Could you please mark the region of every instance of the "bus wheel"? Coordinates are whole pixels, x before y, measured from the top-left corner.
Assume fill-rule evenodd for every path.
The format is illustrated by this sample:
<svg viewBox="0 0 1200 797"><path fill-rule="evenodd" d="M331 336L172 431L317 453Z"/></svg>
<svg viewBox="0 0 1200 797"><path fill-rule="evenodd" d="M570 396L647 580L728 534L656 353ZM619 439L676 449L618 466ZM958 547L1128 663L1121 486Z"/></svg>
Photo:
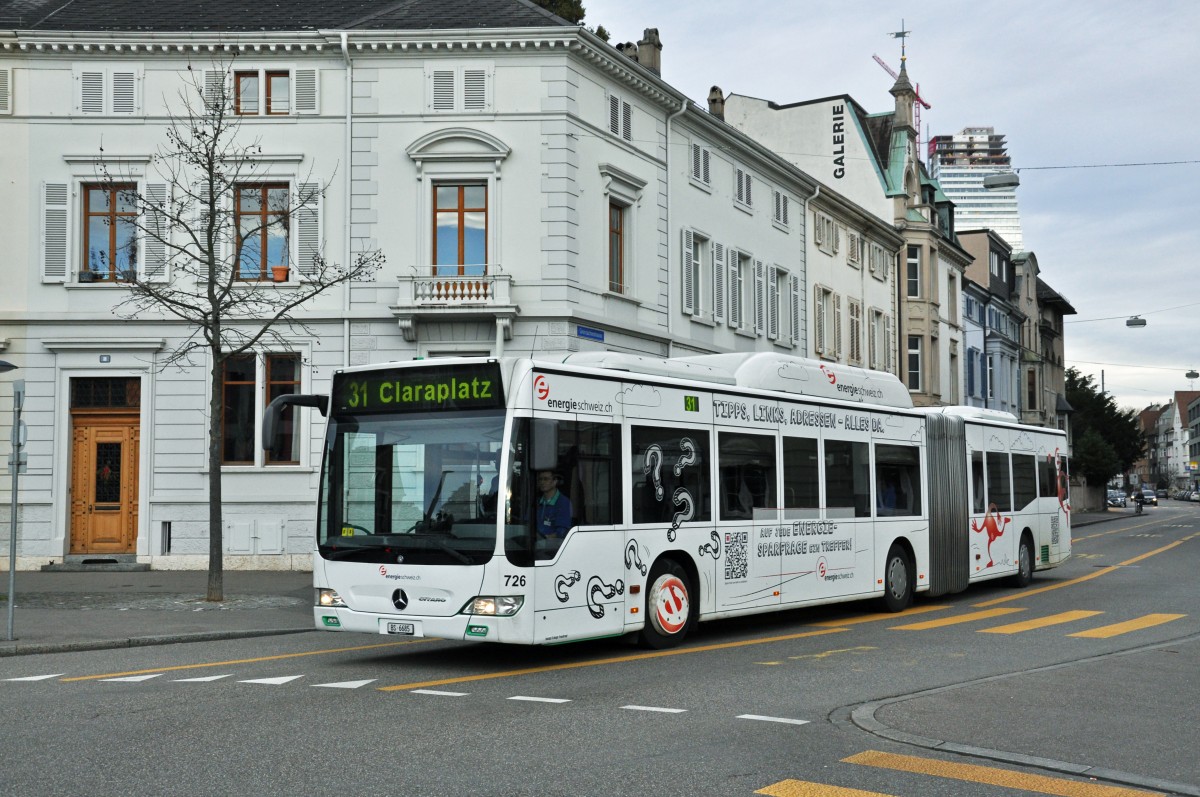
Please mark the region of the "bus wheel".
<svg viewBox="0 0 1200 797"><path fill-rule="evenodd" d="M885 589L883 601L886 609L891 612L900 612L909 606L913 598L913 568L905 551L901 546L893 544L889 550L886 561L884 572L884 585Z"/></svg>
<svg viewBox="0 0 1200 797"><path fill-rule="evenodd" d="M1024 534L1021 539L1018 552L1018 571L1012 578L1012 586L1020 588L1028 586L1032 582L1034 565L1033 558L1033 547L1029 534Z"/></svg>
<svg viewBox="0 0 1200 797"><path fill-rule="evenodd" d="M689 578L682 567L671 559L660 559L651 570L648 579L649 588L646 598L646 620L638 642L644 647L655 649L669 648L681 643L693 624L694 613L692 604L693 594Z"/></svg>

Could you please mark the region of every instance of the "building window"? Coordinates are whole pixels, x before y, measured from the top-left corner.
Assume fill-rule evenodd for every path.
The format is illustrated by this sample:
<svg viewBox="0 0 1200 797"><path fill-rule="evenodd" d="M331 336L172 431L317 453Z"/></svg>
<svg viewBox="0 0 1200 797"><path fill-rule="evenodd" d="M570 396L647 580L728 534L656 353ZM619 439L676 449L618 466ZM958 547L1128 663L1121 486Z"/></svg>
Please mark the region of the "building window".
<svg viewBox="0 0 1200 797"><path fill-rule="evenodd" d="M1027 372L1027 398L1026 409L1032 411L1036 411L1038 407L1037 375L1035 370L1031 368Z"/></svg>
<svg viewBox="0 0 1200 797"><path fill-rule="evenodd" d="M773 191L774 204L774 211L773 220L776 224L786 228L790 226L789 215L790 217L789 197L780 191Z"/></svg>
<svg viewBox="0 0 1200 797"><path fill-rule="evenodd" d="M712 255L708 239L693 231L684 229L683 234L683 262L682 266L683 286L683 312L697 318L712 317L714 296L713 283L714 266L711 259Z"/></svg>
<svg viewBox="0 0 1200 797"><path fill-rule="evenodd" d="M299 437L295 422L294 407L284 411L276 446L259 456L258 441L263 408L275 397L300 391L300 358L298 354L245 354L229 357L224 361L223 378L222 462L226 465L299 464ZM262 384L266 385L259 400L260 367Z"/></svg>
<svg viewBox="0 0 1200 797"><path fill-rule="evenodd" d="M237 280L261 280L269 278L273 267L289 268L289 230L290 226L289 187L285 182L253 185L239 185L235 193L235 216L238 232Z"/></svg>
<svg viewBox="0 0 1200 797"><path fill-rule="evenodd" d="M880 310L872 308L870 312L868 333L869 357L868 368L893 372L893 348L891 318Z"/></svg>
<svg viewBox="0 0 1200 797"><path fill-rule="evenodd" d="M626 141L632 141L631 122L632 116L630 103L624 101L616 95L609 95L609 129L612 134L617 135Z"/></svg>
<svg viewBox="0 0 1200 797"><path fill-rule="evenodd" d="M137 199L136 186L131 183L109 186L84 185L84 245L85 261L80 272L90 274L91 281L112 281L132 278L136 273L138 256L137 215Z"/></svg>
<svg viewBox="0 0 1200 797"><path fill-rule="evenodd" d="M907 296L910 298L918 298L922 295L921 290L921 266L920 257L921 251L919 246L908 245L907 250Z"/></svg>
<svg viewBox="0 0 1200 797"><path fill-rule="evenodd" d="M862 304L860 300L854 299L848 299L849 321L849 340L848 363L856 365L862 365Z"/></svg>
<svg viewBox="0 0 1200 797"><path fill-rule="evenodd" d="M817 356L837 360L841 352L841 296L820 284L814 287L814 351Z"/></svg>
<svg viewBox="0 0 1200 797"><path fill-rule="evenodd" d="M907 375L908 387L910 391L918 392L922 391L922 360L923 342L921 336L908 336L908 356Z"/></svg>
<svg viewBox="0 0 1200 797"><path fill-rule="evenodd" d="M694 142L691 146L690 179L706 187L711 186L710 160L711 156L710 151L705 147Z"/></svg>
<svg viewBox="0 0 1200 797"><path fill-rule="evenodd" d="M995 398L994 386L995 382L995 359L993 355L987 355L986 397L990 400Z"/></svg>
<svg viewBox="0 0 1200 797"><path fill-rule="evenodd" d="M616 203L609 203L609 263L608 274L609 290L618 293L625 293L624 268L624 252L625 248L624 233L624 208Z"/></svg>
<svg viewBox="0 0 1200 797"><path fill-rule="evenodd" d="M735 167L735 201L747 209L753 207L752 194L752 177L746 170L740 167Z"/></svg>
<svg viewBox="0 0 1200 797"><path fill-rule="evenodd" d="M435 199L434 222L434 276L482 276L486 274L487 252L487 186L480 184L455 185L443 184L434 186Z"/></svg>
<svg viewBox="0 0 1200 797"><path fill-rule="evenodd" d="M291 110L291 77L289 71L265 71L253 70L234 72L234 112L238 115L288 115Z"/></svg>
<svg viewBox="0 0 1200 797"><path fill-rule="evenodd" d="M956 324L960 322L958 315L958 300L959 292L957 288L957 279L952 275L948 277L947 297L948 318L951 323Z"/></svg>

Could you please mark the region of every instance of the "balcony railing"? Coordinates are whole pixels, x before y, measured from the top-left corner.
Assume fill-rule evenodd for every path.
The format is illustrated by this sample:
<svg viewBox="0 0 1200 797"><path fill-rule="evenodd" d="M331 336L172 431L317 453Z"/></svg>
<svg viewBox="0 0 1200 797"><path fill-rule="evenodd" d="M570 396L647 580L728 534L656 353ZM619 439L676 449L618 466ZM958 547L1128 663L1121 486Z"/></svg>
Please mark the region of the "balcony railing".
<svg viewBox="0 0 1200 797"><path fill-rule="evenodd" d="M418 323L421 319L444 318L449 315L460 320L486 318L495 319L507 339L511 334L511 319L516 316L518 311L511 298L512 278L497 265L488 265L483 276L435 276L427 273L417 274L416 271L428 271L431 267L413 268L411 274L399 276L397 302L393 309L406 338L411 341L416 339Z"/></svg>

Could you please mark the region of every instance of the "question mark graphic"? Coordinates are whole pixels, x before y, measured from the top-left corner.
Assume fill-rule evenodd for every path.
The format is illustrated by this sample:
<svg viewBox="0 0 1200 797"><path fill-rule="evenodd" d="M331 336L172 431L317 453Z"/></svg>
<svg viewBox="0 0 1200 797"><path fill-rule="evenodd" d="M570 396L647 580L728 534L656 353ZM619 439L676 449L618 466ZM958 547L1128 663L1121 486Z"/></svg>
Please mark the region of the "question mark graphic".
<svg viewBox="0 0 1200 797"><path fill-rule="evenodd" d="M599 619L604 617L605 607L596 600L596 593L599 592L604 599L612 599L615 595L624 593L624 582L619 579L612 585L606 585L599 576L592 576L587 586L588 608L594 618Z"/></svg>
<svg viewBox="0 0 1200 797"><path fill-rule="evenodd" d="M661 480L661 470L663 459L663 452L660 446L656 444L652 444L647 449L644 456L645 461L643 470L646 475L653 474L653 481L657 501L662 501L664 493Z"/></svg>
<svg viewBox="0 0 1200 797"><path fill-rule="evenodd" d="M676 538L676 531L682 522L693 519L694 513L694 501L686 487L680 487L675 490L672 501L675 505L684 507L673 515L672 527L668 531L668 540L673 543Z"/></svg>
<svg viewBox="0 0 1200 797"><path fill-rule="evenodd" d="M714 530L710 532L712 543L707 543L699 547L698 551L700 556L711 554L714 559L719 559L720 553L720 537L717 531Z"/></svg>
<svg viewBox="0 0 1200 797"><path fill-rule="evenodd" d="M691 438L685 437L680 440L679 445L684 452L683 456L679 457L673 469L676 476L681 475L683 469L689 465L696 463L698 459L695 442Z"/></svg>
<svg viewBox="0 0 1200 797"><path fill-rule="evenodd" d="M566 593L565 588L572 586L581 579L581 574L577 571L572 571L565 575L561 574L556 577L554 589L557 597L559 601L564 603L568 601L569 595Z"/></svg>
<svg viewBox="0 0 1200 797"><path fill-rule="evenodd" d="M647 568L640 558L638 544L636 540L631 540L628 544L625 551L625 566L627 570L635 566L643 576L647 574Z"/></svg>

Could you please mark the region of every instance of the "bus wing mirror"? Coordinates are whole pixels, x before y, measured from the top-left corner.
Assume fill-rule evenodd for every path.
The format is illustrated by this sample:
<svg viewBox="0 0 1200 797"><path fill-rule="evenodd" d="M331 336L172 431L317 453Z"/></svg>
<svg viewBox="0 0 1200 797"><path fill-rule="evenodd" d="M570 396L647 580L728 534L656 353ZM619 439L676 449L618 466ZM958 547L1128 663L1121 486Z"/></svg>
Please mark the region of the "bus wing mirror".
<svg viewBox="0 0 1200 797"><path fill-rule="evenodd" d="M327 413L329 397L324 395L286 394L277 397L271 401L264 413L262 433L262 448L269 450L273 449L276 445L284 409L289 406L303 406L317 408L324 417Z"/></svg>
<svg viewBox="0 0 1200 797"><path fill-rule="evenodd" d="M557 467L558 445L557 435L558 425L556 421L543 419L534 419L532 423L532 452L531 467L533 472L544 470L552 470Z"/></svg>

